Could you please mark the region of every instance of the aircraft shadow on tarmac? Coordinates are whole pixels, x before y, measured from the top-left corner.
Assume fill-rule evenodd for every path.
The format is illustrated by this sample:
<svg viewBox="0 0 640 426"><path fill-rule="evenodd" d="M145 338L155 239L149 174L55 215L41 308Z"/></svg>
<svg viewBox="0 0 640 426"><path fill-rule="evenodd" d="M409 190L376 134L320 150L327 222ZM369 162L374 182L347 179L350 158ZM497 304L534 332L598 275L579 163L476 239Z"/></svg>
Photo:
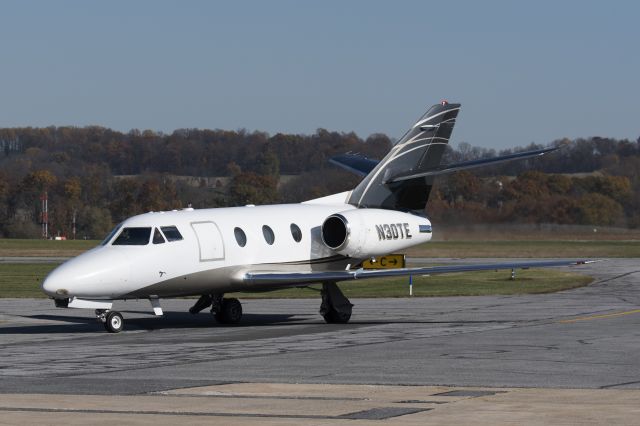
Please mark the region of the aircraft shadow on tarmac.
<svg viewBox="0 0 640 426"><path fill-rule="evenodd" d="M352 321L347 324L325 324L318 315L317 321L308 322L310 317L290 314L245 314L239 324L233 325L220 324L209 314L192 315L184 312L165 312L164 317L141 317L127 318L127 314L147 314L147 312L130 311L125 313L125 331L176 329L225 328L235 328L284 325L323 324L327 327L327 332L337 328L380 325L389 324L426 324L441 325L446 324L452 327L460 327L473 324L510 324L530 321L524 320L520 321L490 320L477 321L473 320L446 321L422 320L414 318L401 318L370 321ZM79 333L94 333L103 329L95 318L87 317L40 314L25 316L32 319L60 321L56 324L50 324L1 327L0 334L56 334Z"/></svg>
<svg viewBox="0 0 640 426"><path fill-rule="evenodd" d="M211 315L192 315L188 313L176 312L165 312L164 316L160 318L155 317L139 318L127 318L125 314L137 312L124 312L125 318L125 331L145 330L210 328L217 327L221 328L251 326L267 326L288 323L301 323L305 321L300 318L295 319L293 314L244 314L241 323L234 325L219 324ZM39 334L92 333L103 329L95 318L40 314L25 316L33 319L61 321L57 324L50 324L1 327L0 334Z"/></svg>

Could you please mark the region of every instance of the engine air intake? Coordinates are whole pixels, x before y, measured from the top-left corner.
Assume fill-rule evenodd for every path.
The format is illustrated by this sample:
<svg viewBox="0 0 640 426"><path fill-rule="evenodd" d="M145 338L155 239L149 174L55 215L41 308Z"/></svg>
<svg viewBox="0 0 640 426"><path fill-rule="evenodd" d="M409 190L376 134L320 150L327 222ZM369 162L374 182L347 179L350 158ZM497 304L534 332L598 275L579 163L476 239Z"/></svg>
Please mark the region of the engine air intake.
<svg viewBox="0 0 640 426"><path fill-rule="evenodd" d="M328 217L323 224L321 233L322 239L325 245L332 249L339 249L346 243L349 233L348 223L345 217L339 214L335 214Z"/></svg>

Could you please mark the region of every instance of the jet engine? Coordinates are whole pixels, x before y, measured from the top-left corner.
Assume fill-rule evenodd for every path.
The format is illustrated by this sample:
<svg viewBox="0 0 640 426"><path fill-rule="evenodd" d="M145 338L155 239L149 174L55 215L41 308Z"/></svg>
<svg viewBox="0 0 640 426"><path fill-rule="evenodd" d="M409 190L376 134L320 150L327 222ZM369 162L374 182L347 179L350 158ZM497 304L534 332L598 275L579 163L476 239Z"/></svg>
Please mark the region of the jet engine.
<svg viewBox="0 0 640 426"><path fill-rule="evenodd" d="M397 250L401 250L430 240L432 231L431 224L427 218L397 211L380 209L353 209L328 216L323 223L321 230L322 241L328 247L338 253L349 257L362 258L387 254Z"/></svg>

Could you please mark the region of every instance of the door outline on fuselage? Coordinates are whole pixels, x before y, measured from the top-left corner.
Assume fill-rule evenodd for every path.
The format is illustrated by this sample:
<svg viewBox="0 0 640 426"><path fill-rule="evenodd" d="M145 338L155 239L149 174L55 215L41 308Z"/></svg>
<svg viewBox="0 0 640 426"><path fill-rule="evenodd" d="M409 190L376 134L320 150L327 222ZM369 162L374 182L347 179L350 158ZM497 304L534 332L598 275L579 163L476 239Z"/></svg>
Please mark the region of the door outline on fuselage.
<svg viewBox="0 0 640 426"><path fill-rule="evenodd" d="M204 262L221 260L225 260L225 249L221 231L216 223L212 221L198 221L196 222L191 222L190 224L195 234L199 249L199 261Z"/></svg>

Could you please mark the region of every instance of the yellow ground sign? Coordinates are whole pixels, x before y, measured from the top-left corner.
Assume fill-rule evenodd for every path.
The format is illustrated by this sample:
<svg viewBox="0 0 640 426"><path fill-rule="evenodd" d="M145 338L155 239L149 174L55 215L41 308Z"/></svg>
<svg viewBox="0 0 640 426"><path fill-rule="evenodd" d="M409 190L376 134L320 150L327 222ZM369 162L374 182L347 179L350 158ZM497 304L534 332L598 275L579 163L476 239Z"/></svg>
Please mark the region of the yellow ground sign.
<svg viewBox="0 0 640 426"><path fill-rule="evenodd" d="M374 262L370 259L366 260L362 262L362 269L391 269L404 268L406 265L405 258L405 254L388 254L390 255L376 257Z"/></svg>

